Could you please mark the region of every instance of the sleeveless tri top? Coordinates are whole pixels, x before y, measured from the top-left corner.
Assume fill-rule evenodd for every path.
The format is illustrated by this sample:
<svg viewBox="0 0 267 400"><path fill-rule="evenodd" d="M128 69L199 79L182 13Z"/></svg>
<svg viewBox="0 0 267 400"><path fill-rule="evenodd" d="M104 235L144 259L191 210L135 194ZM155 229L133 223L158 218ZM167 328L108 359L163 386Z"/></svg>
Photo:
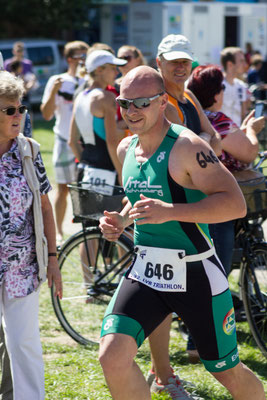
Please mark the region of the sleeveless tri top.
<svg viewBox="0 0 267 400"><path fill-rule="evenodd" d="M138 142L138 136L134 135L127 151L123 167L123 184L125 192L132 205L139 200L141 193L150 198L159 199L168 203L190 203L199 201L207 196L200 191L185 188L177 184L170 176L168 165L169 155L173 146L184 127L172 124L162 142L154 154L145 162L140 164L136 161L135 154L135 149ZM135 225L135 230L134 241L136 245L140 245L157 247L175 249L184 249L187 254L197 254L208 250L212 245L207 224L190 223L174 221L170 221L162 224L155 224Z"/></svg>
<svg viewBox="0 0 267 400"><path fill-rule="evenodd" d="M114 171L114 167L109 154L106 143L106 136L104 122L104 118L99 118L90 113L90 106L92 99L92 95L98 92L102 92L104 90L97 88L90 90L87 89L79 93L75 101L74 112L75 121L80 133L84 145L84 149L81 156L81 162L86 163L92 167L105 169Z"/></svg>
<svg viewBox="0 0 267 400"><path fill-rule="evenodd" d="M182 122L187 128L191 130L198 135L199 135L201 131L201 127L200 120L198 112L197 107L193 100L188 93L184 92L184 96L187 100L187 102L183 103L179 101L169 94L168 93L169 101L172 105L174 105L178 112L178 114Z"/></svg>

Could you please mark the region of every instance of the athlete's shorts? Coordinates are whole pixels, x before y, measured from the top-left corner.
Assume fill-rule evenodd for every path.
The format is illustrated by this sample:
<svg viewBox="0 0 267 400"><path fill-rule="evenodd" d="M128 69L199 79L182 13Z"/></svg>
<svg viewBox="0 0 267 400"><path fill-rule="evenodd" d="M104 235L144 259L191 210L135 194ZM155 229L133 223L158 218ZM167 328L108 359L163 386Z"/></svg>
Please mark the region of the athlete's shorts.
<svg viewBox="0 0 267 400"><path fill-rule="evenodd" d="M63 139L56 135L54 144L53 155L53 163L55 174L55 179L56 183L61 184L66 184L74 182L76 179L76 168L75 157L71 149L66 140Z"/></svg>
<svg viewBox="0 0 267 400"><path fill-rule="evenodd" d="M128 277L131 267L120 283L106 311L102 326L101 336L113 333L122 333L133 337L136 341L138 347L170 313L175 312L183 319L193 337L201 359L207 370L214 372L219 372L232 368L239 363L239 357L237 347L235 317L232 299L224 269L215 254L209 258L201 261L187 263L187 292L160 292L149 287Z"/></svg>

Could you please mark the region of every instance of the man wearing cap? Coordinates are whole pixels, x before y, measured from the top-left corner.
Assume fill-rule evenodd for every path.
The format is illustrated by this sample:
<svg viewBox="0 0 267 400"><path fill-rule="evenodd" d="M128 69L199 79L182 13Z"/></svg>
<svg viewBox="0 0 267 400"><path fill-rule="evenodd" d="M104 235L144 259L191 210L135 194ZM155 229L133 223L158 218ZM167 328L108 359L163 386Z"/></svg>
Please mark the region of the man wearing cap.
<svg viewBox="0 0 267 400"><path fill-rule="evenodd" d="M169 122L164 115L168 100L160 74L150 67L142 66L131 70L122 81L120 95L117 99L123 118L134 135L121 140L117 154L123 165L123 184L128 203L120 213L106 211L100 221L100 227L107 240L114 241L120 236L124 229L134 221L135 258L119 285L106 311L102 326L99 357L113 400L147 400L151 398L149 387L134 359L141 344L172 311L181 316L194 334L202 361L208 371L227 388L235 400L265 400L263 386L253 373L239 361L235 330L234 309L226 275L217 257L208 230L208 223L243 217L246 212L246 205L238 185L232 175L220 163L209 145L187 128ZM184 391L178 381L175 399L186 400L195 398Z"/></svg>
<svg viewBox="0 0 267 400"><path fill-rule="evenodd" d="M169 103L165 113L167 117L171 122L181 123L186 126L205 140L211 144L217 154L220 154L220 137L212 126L204 113L200 104L191 91L185 89L185 83L191 74L193 58L193 54L190 41L185 36L170 34L164 38L158 46L157 63L159 70L163 78L166 91L169 97Z"/></svg>
<svg viewBox="0 0 267 400"><path fill-rule="evenodd" d="M57 234L57 245L62 244L63 238L63 228L62 226L66 210L68 189L67 185L76 179L76 172L75 157L68 144L70 123L72 112L74 90L84 81L76 76L76 71L79 64L85 60L87 51L89 47L85 42L79 41L74 41L66 44L64 48L64 55L68 64L68 72L58 75L51 76L48 81L42 98L41 111L44 119L51 120L55 115L55 124L53 129L55 134L55 140L53 152L53 164L55 172L55 179L57 183L57 192L55 202L55 207Z"/></svg>

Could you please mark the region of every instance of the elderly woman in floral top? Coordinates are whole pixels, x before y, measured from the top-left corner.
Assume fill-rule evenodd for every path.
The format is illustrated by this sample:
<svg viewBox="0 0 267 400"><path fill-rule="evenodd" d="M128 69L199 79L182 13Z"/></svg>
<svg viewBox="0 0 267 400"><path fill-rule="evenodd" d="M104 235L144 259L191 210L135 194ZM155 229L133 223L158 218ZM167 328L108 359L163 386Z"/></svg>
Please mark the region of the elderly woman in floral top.
<svg viewBox="0 0 267 400"><path fill-rule="evenodd" d="M51 189L40 154L38 150L39 146L34 140L30 142L19 133L21 118L26 109L20 102L23 95L23 82L9 73L1 70L0 75L0 225L0 305L8 352L10 357L14 392L14 400L44 399L44 371L38 321L38 301L40 284L47 278L49 288L54 280L56 296L62 297L62 284L56 254L55 228L51 204L47 194Z"/></svg>
<svg viewBox="0 0 267 400"><path fill-rule="evenodd" d="M221 141L222 153L219 158L226 167L233 173L247 169L250 163L254 161L258 153L259 145L257 135L263 128L265 123L264 117L254 118L254 110L249 114L243 122L241 127L237 126L232 119L227 116L220 111L222 107L224 90L223 79L223 75L219 67L215 65L198 66L192 73L188 83L188 87L197 97L209 120L213 126L221 135ZM234 245L234 220L222 223L210 225L210 233L213 238L217 253L222 262L226 271L227 275L230 273L233 247Z"/></svg>

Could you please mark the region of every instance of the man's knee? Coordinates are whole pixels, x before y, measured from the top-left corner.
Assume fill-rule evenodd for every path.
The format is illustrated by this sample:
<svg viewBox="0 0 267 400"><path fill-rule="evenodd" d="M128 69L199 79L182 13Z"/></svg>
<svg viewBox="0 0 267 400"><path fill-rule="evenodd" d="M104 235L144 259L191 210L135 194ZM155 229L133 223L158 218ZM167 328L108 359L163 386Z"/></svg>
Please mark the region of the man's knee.
<svg viewBox="0 0 267 400"><path fill-rule="evenodd" d="M137 346L135 343L134 339L126 335L118 334L111 334L105 336L101 338L100 342L99 357L99 361L106 376L107 375L112 375L119 376L124 373L131 368L133 363L133 359L137 351Z"/></svg>
<svg viewBox="0 0 267 400"><path fill-rule="evenodd" d="M240 361L236 366L228 370L221 372L217 373L211 373L222 385L228 389L231 394L240 393L240 388L250 381L250 378L252 378L251 384L253 384L260 389L261 383L249 368Z"/></svg>

